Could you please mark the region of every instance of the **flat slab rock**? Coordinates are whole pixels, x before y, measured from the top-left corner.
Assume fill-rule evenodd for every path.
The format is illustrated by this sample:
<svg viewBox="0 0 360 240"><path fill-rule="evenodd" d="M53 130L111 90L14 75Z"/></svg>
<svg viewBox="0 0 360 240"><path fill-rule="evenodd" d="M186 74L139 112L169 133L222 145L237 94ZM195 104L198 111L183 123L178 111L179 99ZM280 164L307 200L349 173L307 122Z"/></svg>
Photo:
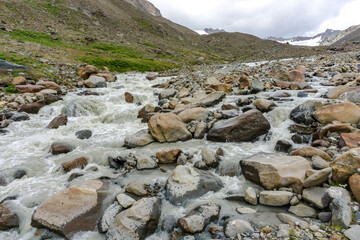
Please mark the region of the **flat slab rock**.
<svg viewBox="0 0 360 240"><path fill-rule="evenodd" d="M46 228L68 239L69 239L76 233L82 231L92 231L96 230L99 221L103 214L102 203L106 196L105 190L108 185L100 180L88 180L62 191L52 196L36 208L32 217L31 226L39 228Z"/></svg>
<svg viewBox="0 0 360 240"><path fill-rule="evenodd" d="M241 161L240 164L244 174L245 178L251 181L260 185L269 190L273 189L280 186L287 186L298 183L303 183L305 179L305 174L307 170L311 169L310 163L305 158L298 156L286 156L277 154L265 153L259 153Z"/></svg>

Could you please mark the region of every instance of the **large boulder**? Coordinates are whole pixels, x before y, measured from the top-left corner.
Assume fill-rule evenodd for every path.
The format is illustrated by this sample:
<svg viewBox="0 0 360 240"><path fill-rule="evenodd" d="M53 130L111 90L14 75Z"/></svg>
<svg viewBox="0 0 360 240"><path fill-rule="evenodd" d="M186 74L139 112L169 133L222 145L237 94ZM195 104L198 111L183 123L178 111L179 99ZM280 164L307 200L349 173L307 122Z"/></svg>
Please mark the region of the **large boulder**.
<svg viewBox="0 0 360 240"><path fill-rule="evenodd" d="M360 119L360 109L356 104L348 102L343 102L345 103L341 103L330 105L325 106L317 110L314 114L314 116L319 122L324 123L330 123L334 121L340 121L346 123L358 123Z"/></svg>
<svg viewBox="0 0 360 240"><path fill-rule="evenodd" d="M76 233L82 231L92 231L96 230L98 222L103 214L103 209L102 207L103 201L107 195L106 191L107 187L107 184L99 180L87 180L62 191L52 196L36 208L32 216L31 226L39 228L46 228L56 233L69 239Z"/></svg>
<svg viewBox="0 0 360 240"><path fill-rule="evenodd" d="M346 152L334 160L330 165L333 171L333 175L332 177L334 181L342 183L347 183L349 177L356 173L357 171L360 167L360 148L354 148L347 152Z"/></svg>
<svg viewBox="0 0 360 240"><path fill-rule="evenodd" d="M314 119L312 116L312 113L323 106L323 104L319 101L309 100L293 109L290 114L290 119L297 123L302 124L302 123L306 124L310 124L316 121Z"/></svg>
<svg viewBox="0 0 360 240"><path fill-rule="evenodd" d="M246 142L251 141L262 135L266 134L270 128L270 124L260 111L256 110L250 110L240 116L216 122L207 135L207 139L211 141L224 142Z"/></svg>
<svg viewBox="0 0 360 240"><path fill-rule="evenodd" d="M32 114L37 114L40 110L41 108L45 106L45 103L43 101L39 101L37 102L30 103L28 104L24 104L19 107L18 111L20 112L24 112Z"/></svg>
<svg viewBox="0 0 360 240"><path fill-rule="evenodd" d="M138 201L134 203L132 207L126 210L121 212L116 216L114 221L111 225L109 230L106 235L106 240L140 240L144 239L151 234L156 230L161 213L161 200L155 197L150 198L143 198Z"/></svg>
<svg viewBox="0 0 360 240"><path fill-rule="evenodd" d="M88 79L84 81L85 85L89 88L102 88L107 87L107 83L105 79L105 78L92 75Z"/></svg>
<svg viewBox="0 0 360 240"><path fill-rule="evenodd" d="M91 74L97 74L99 71L100 70L96 67L92 65L87 65L85 66L80 68L78 72L78 74L81 78L86 79L88 79L89 78Z"/></svg>
<svg viewBox="0 0 360 240"><path fill-rule="evenodd" d="M214 191L215 192L219 190L223 187L222 181L212 174L212 173L196 169L192 167L188 166L178 165L173 171L171 175L168 179L166 185L166 195L170 202L175 203L180 203L183 201L193 198L199 197L206 193L210 191Z"/></svg>
<svg viewBox="0 0 360 240"><path fill-rule="evenodd" d="M148 131L147 129L144 129L137 132L136 133L125 137L124 143L125 147L129 148L133 148L145 146L155 141L152 136Z"/></svg>
<svg viewBox="0 0 360 240"><path fill-rule="evenodd" d="M178 116L172 113L164 113L160 114L157 114L151 117L148 123L148 127L152 136L159 142L169 142L184 141L188 140L192 138L192 134L187 130L186 126Z"/></svg>
<svg viewBox="0 0 360 240"><path fill-rule="evenodd" d="M267 112L271 110L275 105L275 103L273 101L265 99L259 99L255 100L253 104L254 104L257 109L262 112Z"/></svg>
<svg viewBox="0 0 360 240"><path fill-rule="evenodd" d="M206 120L208 117L210 112L208 109L200 107L196 108L193 108L185 110L178 114L178 115L180 118L184 123L188 123L195 120L200 121L206 121Z"/></svg>
<svg viewBox="0 0 360 240"><path fill-rule="evenodd" d="M282 186L301 185L305 179L305 175L307 170L311 169L310 163L305 158L298 156L286 156L277 154L263 153L259 153L241 161L240 164L245 178L260 185L269 190Z"/></svg>

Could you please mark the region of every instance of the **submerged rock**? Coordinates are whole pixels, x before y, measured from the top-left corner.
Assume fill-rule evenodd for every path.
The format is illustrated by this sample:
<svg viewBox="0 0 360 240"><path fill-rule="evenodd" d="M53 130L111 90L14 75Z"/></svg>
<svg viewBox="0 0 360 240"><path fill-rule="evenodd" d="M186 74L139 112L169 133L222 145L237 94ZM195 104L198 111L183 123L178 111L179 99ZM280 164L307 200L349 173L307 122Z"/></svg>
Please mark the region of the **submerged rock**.
<svg viewBox="0 0 360 240"><path fill-rule="evenodd" d="M51 146L51 152L53 155L64 154L71 152L74 148L73 146L65 142L54 142Z"/></svg>
<svg viewBox="0 0 360 240"><path fill-rule="evenodd" d="M221 180L211 173L206 171L198 170L192 167L188 166L178 165L173 171L171 175L168 179L165 187L166 189L166 195L170 202L175 203L180 203L187 200L201 196L206 193L210 191L214 191L215 192L219 190L223 187Z"/></svg>
<svg viewBox="0 0 360 240"><path fill-rule="evenodd" d="M161 213L161 203L160 199L154 197L152 198L144 198L134 203L132 207L126 210L119 213L116 217L109 230L106 235L106 240L142 240L151 234L156 230Z"/></svg>
<svg viewBox="0 0 360 240"><path fill-rule="evenodd" d="M0 230L8 230L19 226L19 222L18 217L16 214L6 207L2 205L0 205Z"/></svg>
<svg viewBox="0 0 360 240"><path fill-rule="evenodd" d="M67 124L68 120L67 115L65 114L60 114L60 115L56 117L51 121L47 127L47 128L52 129L56 129Z"/></svg>
<svg viewBox="0 0 360 240"><path fill-rule="evenodd" d="M85 139L89 139L92 135L92 131L90 130L82 130L78 131L75 133L76 137L83 140Z"/></svg>
<svg viewBox="0 0 360 240"><path fill-rule="evenodd" d="M240 116L221 121L216 122L210 130L208 134L207 139L211 141L224 142L246 142L251 141L262 135L266 134L270 128L270 124L267 119L263 116L261 112L257 110L250 110Z"/></svg>
<svg viewBox="0 0 360 240"><path fill-rule="evenodd" d="M87 180L62 191L52 196L36 208L32 217L31 226L39 228L46 228L56 233L69 239L76 233L82 231L94 231L103 213L102 204L107 194L104 190L107 189L107 184L99 180Z"/></svg>
<svg viewBox="0 0 360 240"><path fill-rule="evenodd" d="M124 143L125 147L129 148L133 148L145 146L155 141L152 136L148 131L147 129L144 129L137 132L136 133L125 137Z"/></svg>

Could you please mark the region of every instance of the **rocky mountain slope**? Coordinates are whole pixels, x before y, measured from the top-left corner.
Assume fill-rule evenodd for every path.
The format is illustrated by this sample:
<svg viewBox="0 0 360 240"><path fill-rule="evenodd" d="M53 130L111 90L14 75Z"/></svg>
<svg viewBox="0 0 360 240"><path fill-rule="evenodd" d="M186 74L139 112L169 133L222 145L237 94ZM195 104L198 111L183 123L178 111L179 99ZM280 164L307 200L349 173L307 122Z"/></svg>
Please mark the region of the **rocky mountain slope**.
<svg viewBox="0 0 360 240"><path fill-rule="evenodd" d="M111 0L80 0L76 1L64 0L51 1L41 0L28 1L22 0L5 0L0 2L0 59L29 66L38 75L61 82L72 77L63 73L75 71L68 64L89 63L101 68L107 66L111 70L120 72L132 70L145 71L160 71L180 66L204 63L244 60L273 59L289 57L307 56L319 53L314 49L289 46L270 41L265 41L250 35L238 33L218 33L207 36L200 36L193 31L160 16L160 12L152 5L145 1ZM59 64L67 70L59 70Z"/></svg>
<svg viewBox="0 0 360 240"><path fill-rule="evenodd" d="M355 25L357 26L352 26L345 30L338 32L338 34L330 36L322 41L321 45L341 44L348 43L360 42L360 25Z"/></svg>

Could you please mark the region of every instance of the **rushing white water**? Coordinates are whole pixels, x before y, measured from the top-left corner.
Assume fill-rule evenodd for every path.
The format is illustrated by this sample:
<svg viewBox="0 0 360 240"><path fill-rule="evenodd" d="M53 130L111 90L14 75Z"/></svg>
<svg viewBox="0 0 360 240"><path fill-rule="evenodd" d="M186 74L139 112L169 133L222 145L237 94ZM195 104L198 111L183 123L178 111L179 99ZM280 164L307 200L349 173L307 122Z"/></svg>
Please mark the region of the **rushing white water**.
<svg viewBox="0 0 360 240"><path fill-rule="evenodd" d="M292 122L288 117L292 109L306 100L319 98L326 89L314 81L313 86L320 91L305 98L296 98L297 91L290 91L295 101L278 103L278 107L265 115L271 124L271 137L268 141L261 140L255 143L216 143L203 140L195 140L166 144L155 143L135 150L130 150L123 147L125 136L147 128L147 124L142 123L137 117L137 112L143 107L125 102L124 93L129 92L133 94L136 102L157 104L157 98L153 93L162 91L151 86L168 80L170 78L159 78L154 81L147 81L144 74L119 74L116 83L110 83L107 88L92 90L102 94L98 96L78 96L79 90L67 94L63 100L45 107L36 115L31 115L30 121L14 122L8 127L9 133L0 137L0 175L5 176L9 184L0 188L0 200L9 196L17 196L16 200L7 201L7 206L17 213L21 220L19 229L0 232L0 239L7 240L21 239L25 240L41 239L33 235L38 231L30 226L31 215L36 206L57 192L64 189L71 184L67 181L74 172L85 174L72 182L98 178L102 176L117 177L113 170L108 167L107 156L126 155L130 153L152 155L166 147L171 148L179 148L186 152L193 153L199 150L204 146L214 150L220 147L224 149L225 153L223 164L232 163L236 164L243 158L259 152L274 152L275 143L281 139L290 139L291 135L287 128ZM254 184L245 181L242 177L234 177L225 176L221 177L225 187L216 193L209 193L191 202L186 206L175 206L164 200L162 210L162 220L167 216L173 216L177 218L184 216L187 210L202 203L211 202L221 203L227 206L222 209L221 215L235 215L234 210L240 203L222 200L228 192L239 193L245 191L246 187ZM168 172L163 172L158 169L139 172L135 170L122 179L121 186L112 189L116 193L125 191L122 186L130 182L155 183L165 183L174 166L163 166ZM89 158L89 163L84 170L76 169L68 173L64 173L61 168L61 163L85 156ZM69 153L55 156L49 152L51 144L56 141L65 141L75 146L75 150ZM46 129L47 124L62 112L65 107L70 115L68 124L57 129ZM78 233L73 239L105 239L104 235L94 232ZM75 131L89 129L94 133L90 139L80 140L75 135ZM19 169L24 169L28 173L24 178L14 180L12 176ZM158 231L148 239L167 239L167 232ZM233 95L227 96L223 103L233 103L237 99L250 97ZM257 95L259 97L268 97L272 92L264 92ZM53 239L63 239L56 235ZM257 206L258 211L265 207Z"/></svg>

